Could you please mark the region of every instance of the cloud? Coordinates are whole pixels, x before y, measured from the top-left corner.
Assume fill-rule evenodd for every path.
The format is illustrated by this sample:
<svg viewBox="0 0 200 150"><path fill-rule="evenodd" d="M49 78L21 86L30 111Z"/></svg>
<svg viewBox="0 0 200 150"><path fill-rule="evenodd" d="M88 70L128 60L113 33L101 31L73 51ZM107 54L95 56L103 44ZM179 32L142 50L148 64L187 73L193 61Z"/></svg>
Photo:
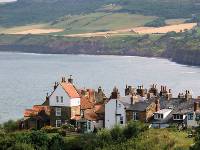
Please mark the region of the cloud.
<svg viewBox="0 0 200 150"><path fill-rule="evenodd" d="M0 2L12 2L17 0L0 0Z"/></svg>

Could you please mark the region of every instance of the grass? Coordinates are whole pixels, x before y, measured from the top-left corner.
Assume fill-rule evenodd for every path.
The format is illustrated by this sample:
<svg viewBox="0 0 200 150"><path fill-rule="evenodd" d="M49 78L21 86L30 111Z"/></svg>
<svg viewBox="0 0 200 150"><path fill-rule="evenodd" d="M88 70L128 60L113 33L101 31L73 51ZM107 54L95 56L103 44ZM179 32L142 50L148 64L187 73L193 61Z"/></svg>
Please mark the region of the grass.
<svg viewBox="0 0 200 150"><path fill-rule="evenodd" d="M181 18L179 19L169 19L165 20L166 24L169 25L173 25L180 24L184 23L187 19Z"/></svg>
<svg viewBox="0 0 200 150"><path fill-rule="evenodd" d="M27 30L33 29L36 28L47 28L49 27L45 24L29 24L31 25L19 26L7 28L0 27L0 33L8 34L22 31Z"/></svg>
<svg viewBox="0 0 200 150"><path fill-rule="evenodd" d="M0 27L0 33L9 34L19 32L26 30L35 29L49 29L53 28L65 29L64 32L56 33L56 35L73 34L78 33L97 32L114 30L130 28L135 27L142 26L148 22L153 20L157 17L150 16L146 16L135 14L121 13L117 13L95 12L97 13L93 13L82 15L75 15L71 16L69 15L56 20L50 23L36 24L32 24L23 26L19 26L8 28L6 28ZM55 33L50 34L54 36Z"/></svg>
<svg viewBox="0 0 200 150"><path fill-rule="evenodd" d="M65 28L65 30L64 34L84 33L87 32L97 32L121 29L135 27L139 26L143 26L146 23L155 19L157 17L150 16L146 16L134 14L122 13L113 13L98 12L84 15L69 16L66 16L57 20L51 24L50 25L50 26L58 28Z"/></svg>
<svg viewBox="0 0 200 150"><path fill-rule="evenodd" d="M102 149L104 150L108 150L112 149L125 150L123 149L130 150L134 149L143 150L155 150L166 149L173 150L178 149L185 150L189 150L190 147L193 143L193 138L187 138L187 133L182 131L181 132L169 130L170 129L148 129L150 130L146 131L139 136L138 138L134 139L134 138L127 141L123 143L112 145L107 146Z"/></svg>

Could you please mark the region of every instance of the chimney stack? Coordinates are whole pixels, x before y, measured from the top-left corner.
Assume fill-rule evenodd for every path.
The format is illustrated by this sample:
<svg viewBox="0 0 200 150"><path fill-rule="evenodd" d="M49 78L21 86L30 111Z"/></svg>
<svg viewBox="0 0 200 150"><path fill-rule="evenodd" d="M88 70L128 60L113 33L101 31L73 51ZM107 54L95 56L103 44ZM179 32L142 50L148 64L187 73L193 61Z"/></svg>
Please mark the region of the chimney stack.
<svg viewBox="0 0 200 150"><path fill-rule="evenodd" d="M98 92L99 93L103 92L102 91L101 85L100 87L99 85Z"/></svg>
<svg viewBox="0 0 200 150"><path fill-rule="evenodd" d="M199 109L199 102L195 101L197 102L194 102L194 112L198 111Z"/></svg>
<svg viewBox="0 0 200 150"><path fill-rule="evenodd" d="M72 74L71 76L70 74L70 77L68 79L68 83L74 84L73 83Z"/></svg>
<svg viewBox="0 0 200 150"><path fill-rule="evenodd" d="M65 77L62 77L62 82L66 82L65 79Z"/></svg>
<svg viewBox="0 0 200 150"><path fill-rule="evenodd" d="M159 99L157 99L155 100L156 108L156 112L160 110L160 106Z"/></svg>
<svg viewBox="0 0 200 150"><path fill-rule="evenodd" d="M131 101L131 105L133 105L133 94L130 99Z"/></svg>
<svg viewBox="0 0 200 150"><path fill-rule="evenodd" d="M110 99L118 99L120 96L120 94L116 86L113 88L113 92L111 94Z"/></svg>

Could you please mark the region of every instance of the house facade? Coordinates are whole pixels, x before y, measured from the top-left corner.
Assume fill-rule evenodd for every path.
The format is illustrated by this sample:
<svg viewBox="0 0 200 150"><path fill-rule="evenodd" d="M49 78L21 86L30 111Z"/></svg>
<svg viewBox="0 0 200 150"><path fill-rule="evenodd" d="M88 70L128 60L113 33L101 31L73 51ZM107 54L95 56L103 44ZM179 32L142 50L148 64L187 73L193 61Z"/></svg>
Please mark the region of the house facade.
<svg viewBox="0 0 200 150"><path fill-rule="evenodd" d="M73 80L70 75L70 77L66 82L65 77L62 77L62 79L60 83L56 82L55 83L52 93L49 95L47 94L45 102L43 104L36 107L35 106L31 109L29 109L25 110L24 115L24 124L25 128L36 128L38 129L44 126L51 125L49 126L56 127L60 127L64 124L69 123L72 118L77 115L80 115L80 96L77 89L76 88L73 84Z"/></svg>
<svg viewBox="0 0 200 150"><path fill-rule="evenodd" d="M200 122L199 123L200 119L200 112L199 101L195 101L194 104L194 110L190 112L187 113L187 127L191 128L198 127Z"/></svg>
<svg viewBox="0 0 200 150"><path fill-rule="evenodd" d="M125 112L126 106L118 99L110 99L105 105L105 128L112 128L116 125L125 125L126 121L126 110Z"/></svg>

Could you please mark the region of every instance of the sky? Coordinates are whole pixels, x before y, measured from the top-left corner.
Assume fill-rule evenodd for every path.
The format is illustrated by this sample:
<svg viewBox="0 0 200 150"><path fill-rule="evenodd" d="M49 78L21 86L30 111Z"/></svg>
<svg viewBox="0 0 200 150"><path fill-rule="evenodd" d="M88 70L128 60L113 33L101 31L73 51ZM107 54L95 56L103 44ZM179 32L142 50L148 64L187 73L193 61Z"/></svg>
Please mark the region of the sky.
<svg viewBox="0 0 200 150"><path fill-rule="evenodd" d="M10 2L15 1L17 0L0 0L0 2Z"/></svg>

